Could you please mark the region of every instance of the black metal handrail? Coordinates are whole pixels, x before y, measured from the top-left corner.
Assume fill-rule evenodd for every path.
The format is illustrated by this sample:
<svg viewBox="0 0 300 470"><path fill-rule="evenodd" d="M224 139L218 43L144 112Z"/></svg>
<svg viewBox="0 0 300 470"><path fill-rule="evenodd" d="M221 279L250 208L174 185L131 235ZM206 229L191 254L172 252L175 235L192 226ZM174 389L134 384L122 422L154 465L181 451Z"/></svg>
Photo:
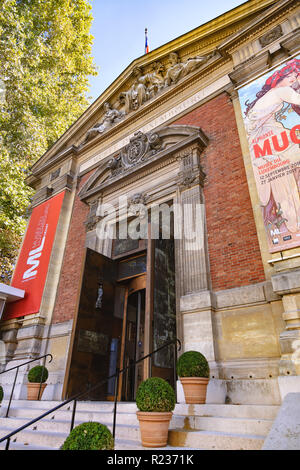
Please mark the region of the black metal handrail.
<svg viewBox="0 0 300 470"><path fill-rule="evenodd" d="M52 354L49 353L44 355L37 358L32 359L23 363L13 367L4 371L0 372L0 375L6 373L15 369L17 369L16 372L10 396L9 402L6 413L5 417L7 418L9 413L11 403L15 387L17 377L19 370L19 368L32 362L37 361L44 358L44 364L43 364L45 367L46 356L50 356L49 364L51 362L53 358ZM38 399L40 398L41 386L42 388L43 373L40 381L40 385L38 395Z"/></svg>
<svg viewBox="0 0 300 470"><path fill-rule="evenodd" d="M34 419L8 434L0 439L0 443L6 440L7 441L6 445L5 450L9 450L10 441L11 437L45 417L69 403L74 401L72 413L70 431L72 430L74 426L76 409L77 400L86 394L96 390L102 385L107 382L112 378L116 378L115 385L114 403L113 416L113 438L115 438L116 415L119 378L120 374L124 372L130 368L146 359L151 357L159 351L174 344L174 382L176 388L176 369L177 351L176 346L179 345L179 351L181 348L181 342L177 337L176 339L169 341L159 348L127 366L122 369L117 369L116 373L108 377L91 388L90 385L88 389L73 396L51 409Z"/></svg>

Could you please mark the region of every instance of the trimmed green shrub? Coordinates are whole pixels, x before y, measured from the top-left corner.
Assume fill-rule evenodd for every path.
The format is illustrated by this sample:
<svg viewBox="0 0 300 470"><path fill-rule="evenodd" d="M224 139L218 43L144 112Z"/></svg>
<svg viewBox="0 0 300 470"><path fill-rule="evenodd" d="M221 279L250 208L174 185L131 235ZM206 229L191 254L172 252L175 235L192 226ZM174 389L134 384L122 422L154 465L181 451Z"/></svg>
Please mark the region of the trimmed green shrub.
<svg viewBox="0 0 300 470"><path fill-rule="evenodd" d="M175 404L176 400L174 391L170 384L161 378L155 377L151 377L142 382L139 387L137 391L136 398L136 404L139 410L145 412L170 412L175 408Z"/></svg>
<svg viewBox="0 0 300 470"><path fill-rule="evenodd" d="M204 356L200 352L196 351L187 351L180 356L177 361L177 366L176 366L178 377L200 377L209 378L209 366L208 362Z"/></svg>
<svg viewBox="0 0 300 470"><path fill-rule="evenodd" d="M2 386L0 386L0 404L2 402L3 398L4 395Z"/></svg>
<svg viewBox="0 0 300 470"><path fill-rule="evenodd" d="M28 381L31 383L45 383L48 377L48 371L46 367L38 365L39 366L36 366L31 369L30 370L28 374Z"/></svg>
<svg viewBox="0 0 300 470"><path fill-rule="evenodd" d="M112 435L109 429L104 425L100 423L96 422L85 422L73 428L69 435L62 446L60 450L114 450L114 440Z"/></svg>

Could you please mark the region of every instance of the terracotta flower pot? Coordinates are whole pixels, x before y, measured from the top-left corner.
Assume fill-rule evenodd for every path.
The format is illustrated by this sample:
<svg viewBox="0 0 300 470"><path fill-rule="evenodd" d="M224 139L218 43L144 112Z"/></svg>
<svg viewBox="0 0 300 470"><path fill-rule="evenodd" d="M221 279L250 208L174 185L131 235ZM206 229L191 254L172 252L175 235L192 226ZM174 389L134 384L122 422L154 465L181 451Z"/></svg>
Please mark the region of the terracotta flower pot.
<svg viewBox="0 0 300 470"><path fill-rule="evenodd" d="M43 384L37 383L28 382L27 385L27 399L30 400L36 400L41 399L43 392L45 389L47 385L46 383L41 383ZM41 390L39 395L39 393L40 386L41 384Z"/></svg>
<svg viewBox="0 0 300 470"><path fill-rule="evenodd" d="M207 386L210 378L194 377L180 377L180 380L183 386L184 393L185 397L186 404L203 404L206 402L206 398Z"/></svg>
<svg viewBox="0 0 300 470"><path fill-rule="evenodd" d="M172 412L144 412L138 411L137 414L140 426L142 446L147 447L163 447L167 445L169 424L172 417Z"/></svg>

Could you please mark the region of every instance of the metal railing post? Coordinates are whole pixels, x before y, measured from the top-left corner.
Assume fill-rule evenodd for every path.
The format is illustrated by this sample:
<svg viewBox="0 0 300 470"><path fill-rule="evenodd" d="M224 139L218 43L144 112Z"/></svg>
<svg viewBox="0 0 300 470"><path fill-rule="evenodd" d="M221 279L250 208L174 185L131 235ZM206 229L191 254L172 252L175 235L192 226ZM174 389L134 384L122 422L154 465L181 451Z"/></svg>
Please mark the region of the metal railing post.
<svg viewBox="0 0 300 470"><path fill-rule="evenodd" d="M71 424L70 428L70 432L71 432L74 426L75 418L76 409L77 401L75 398L74 401L72 413Z"/></svg>
<svg viewBox="0 0 300 470"><path fill-rule="evenodd" d="M10 438L8 438L6 443L5 450L9 450L10 440Z"/></svg>
<svg viewBox="0 0 300 470"><path fill-rule="evenodd" d="M173 366L174 382L175 394L176 404L177 402L177 374L176 370L177 360L177 341L173 346L174 349L173 354Z"/></svg>
<svg viewBox="0 0 300 470"><path fill-rule="evenodd" d="M15 386L18 373L19 369L19 366L16 371L16 372L13 385L11 392L11 393L8 406L5 417L8 418L8 416L9 412L12 399L14 391Z"/></svg>
<svg viewBox="0 0 300 470"><path fill-rule="evenodd" d="M41 390L43 381L44 371L46 357L44 357L43 363L43 367L41 376L39 390L38 394L38 398L36 399L40 400L41 398Z"/></svg>
<svg viewBox="0 0 300 470"><path fill-rule="evenodd" d="M118 394L119 378L120 372L119 368L116 369L115 384L115 390L114 401L113 420L113 437L115 440L115 436L116 418L117 406Z"/></svg>

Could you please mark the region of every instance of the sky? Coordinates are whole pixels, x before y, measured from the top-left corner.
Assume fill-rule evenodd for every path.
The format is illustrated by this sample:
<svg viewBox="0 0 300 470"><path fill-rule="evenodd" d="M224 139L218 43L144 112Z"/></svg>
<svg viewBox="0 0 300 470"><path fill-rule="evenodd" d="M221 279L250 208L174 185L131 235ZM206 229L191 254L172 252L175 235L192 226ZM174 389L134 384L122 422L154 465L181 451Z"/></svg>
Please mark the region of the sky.
<svg viewBox="0 0 300 470"><path fill-rule="evenodd" d="M94 37L92 52L98 73L97 77L90 77L90 92L91 102L98 98L105 90L122 72L132 61L144 54L145 38L145 28L148 28L148 42L150 51L180 36L230 10L246 2L241 0L112 0L91 0L93 20L91 33Z"/></svg>

